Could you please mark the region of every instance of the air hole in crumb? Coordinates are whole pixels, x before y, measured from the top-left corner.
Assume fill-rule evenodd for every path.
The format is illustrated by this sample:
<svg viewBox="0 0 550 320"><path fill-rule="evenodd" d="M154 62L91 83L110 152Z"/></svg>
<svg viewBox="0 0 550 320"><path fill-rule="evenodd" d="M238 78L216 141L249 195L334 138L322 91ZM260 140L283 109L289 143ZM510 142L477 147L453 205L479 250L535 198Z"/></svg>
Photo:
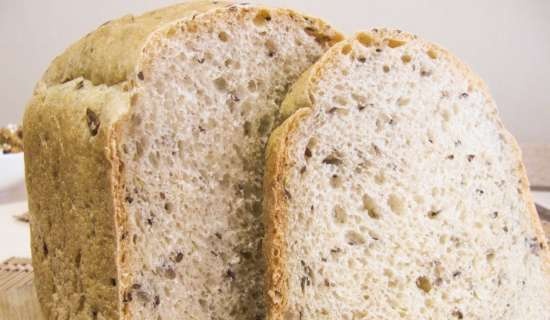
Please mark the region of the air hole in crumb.
<svg viewBox="0 0 550 320"><path fill-rule="evenodd" d="M330 185L334 188L338 188L342 186L343 184L343 180L340 176L336 175L333 175L330 180Z"/></svg>
<svg viewBox="0 0 550 320"><path fill-rule="evenodd" d="M168 202L166 202L164 206L164 209L169 213L173 211L174 207L174 205L172 203Z"/></svg>
<svg viewBox="0 0 550 320"><path fill-rule="evenodd" d="M379 172L376 176L375 174L374 180L375 178L375 183L379 185L380 185L384 184L385 180L385 176L383 172Z"/></svg>
<svg viewBox="0 0 550 320"><path fill-rule="evenodd" d="M356 38L362 45L366 47L370 47L373 44L374 40L369 34L363 33L359 33Z"/></svg>
<svg viewBox="0 0 550 320"><path fill-rule="evenodd" d="M334 208L334 218L337 223L341 223L342 224L346 223L347 219L347 214L345 210L345 209L338 205L337 204Z"/></svg>
<svg viewBox="0 0 550 320"><path fill-rule="evenodd" d="M366 241L364 237L359 233L355 231L348 231L346 234L346 239L347 243L351 246L357 245L361 245L365 243Z"/></svg>
<svg viewBox="0 0 550 320"><path fill-rule="evenodd" d="M221 91L223 91L227 89L227 82L223 77L219 77L214 80L214 84L217 89Z"/></svg>
<svg viewBox="0 0 550 320"><path fill-rule="evenodd" d="M259 11L255 17L254 16L253 23L257 26L264 26L266 23L267 22L271 21L271 16L268 10L263 9Z"/></svg>
<svg viewBox="0 0 550 320"><path fill-rule="evenodd" d="M256 81L252 80L251 79L248 83L248 89L252 92L253 92L257 91L258 87Z"/></svg>
<svg viewBox="0 0 550 320"><path fill-rule="evenodd" d="M368 212L369 217L376 219L380 217L375 201L369 196L370 195L364 194L362 199L363 201L363 209L367 210Z"/></svg>
<svg viewBox="0 0 550 320"><path fill-rule="evenodd" d="M272 117L269 115L263 115L260 119L258 127L258 134L262 136L270 132L272 127L273 121Z"/></svg>
<svg viewBox="0 0 550 320"><path fill-rule="evenodd" d="M347 55L351 52L352 48L353 47L349 44L347 44L343 46L341 52L343 53L341 54Z"/></svg>
<svg viewBox="0 0 550 320"><path fill-rule="evenodd" d="M266 48L268 52L268 56L271 57L272 57L276 54L277 50L277 47L274 41L272 40L267 40L265 43Z"/></svg>
<svg viewBox="0 0 550 320"><path fill-rule="evenodd" d="M406 44L406 42L401 40L393 39L388 39L388 45L390 48L394 48L399 47L405 44Z"/></svg>
<svg viewBox="0 0 550 320"><path fill-rule="evenodd" d="M250 135L251 127L251 122L249 121L245 121L244 125L243 126L243 132L245 136L249 136Z"/></svg>
<svg viewBox="0 0 550 320"><path fill-rule="evenodd" d="M229 36L226 32L222 31L223 32L219 32L218 35L219 40L221 40L223 42L227 42L229 40Z"/></svg>
<svg viewBox="0 0 550 320"><path fill-rule="evenodd" d="M312 150L316 147L317 143L317 139L313 137L308 141L308 143L305 149L304 154L306 158L311 158L312 156Z"/></svg>
<svg viewBox="0 0 550 320"><path fill-rule="evenodd" d="M489 263L490 263L494 260L495 256L495 255L494 251L490 251L486 254L486 258Z"/></svg>
<svg viewBox="0 0 550 320"><path fill-rule="evenodd" d="M158 150L157 152L153 152L149 153L149 156L148 156L150 164L154 167L157 168L159 167L160 157L159 152L158 154Z"/></svg>
<svg viewBox="0 0 550 320"><path fill-rule="evenodd" d="M399 98L398 98L397 102L398 106L406 106L408 103L409 105L410 99L405 97L401 97Z"/></svg>
<svg viewBox="0 0 550 320"><path fill-rule="evenodd" d="M390 194L389 198L388 199L388 204L393 212L397 214L402 214L405 212L406 206L404 202L401 198L394 194Z"/></svg>
<svg viewBox="0 0 550 320"><path fill-rule="evenodd" d="M412 59L410 55L403 55L401 58L402 62L405 64L409 63Z"/></svg>
<svg viewBox="0 0 550 320"><path fill-rule="evenodd" d="M335 151L334 151L322 160L322 163L325 164L331 165L335 165L337 166L342 164L343 162L342 157L339 152Z"/></svg>
<svg viewBox="0 0 550 320"><path fill-rule="evenodd" d="M432 287L430 280L426 277L425 276L421 276L416 279L416 286L423 291L427 293L428 293L431 291Z"/></svg>
<svg viewBox="0 0 550 320"><path fill-rule="evenodd" d="M427 52L428 56L432 59L437 59L437 54L433 49L429 49Z"/></svg>

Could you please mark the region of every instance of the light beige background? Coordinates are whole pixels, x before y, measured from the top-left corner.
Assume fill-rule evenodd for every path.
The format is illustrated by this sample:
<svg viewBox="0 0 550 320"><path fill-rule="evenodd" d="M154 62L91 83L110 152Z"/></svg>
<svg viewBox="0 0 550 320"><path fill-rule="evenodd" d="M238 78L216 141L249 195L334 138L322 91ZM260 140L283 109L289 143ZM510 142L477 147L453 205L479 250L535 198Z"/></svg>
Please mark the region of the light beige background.
<svg viewBox="0 0 550 320"><path fill-rule="evenodd" d="M292 7L324 18L348 34L356 30L382 26L398 27L439 43L454 52L473 67L487 81L500 108L500 112L505 123L521 142L550 143L550 0L426 0L422 1L402 0L340 0L336 1L276 0L263 0L264 4ZM136 13L177 2L166 0L0 0L0 126L10 122L18 122L35 83L47 66L50 60L70 44L105 21L129 13Z"/></svg>

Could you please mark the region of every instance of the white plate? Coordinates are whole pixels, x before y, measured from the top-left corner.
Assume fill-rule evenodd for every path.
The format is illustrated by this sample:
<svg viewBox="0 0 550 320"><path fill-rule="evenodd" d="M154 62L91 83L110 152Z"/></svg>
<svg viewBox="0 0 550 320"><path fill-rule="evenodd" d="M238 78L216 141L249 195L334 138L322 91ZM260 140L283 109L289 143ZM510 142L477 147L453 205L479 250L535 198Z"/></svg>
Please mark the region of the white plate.
<svg viewBox="0 0 550 320"><path fill-rule="evenodd" d="M22 184L24 180L24 156L22 152L18 153L8 154L0 154L0 193L4 190L9 189L19 184Z"/></svg>

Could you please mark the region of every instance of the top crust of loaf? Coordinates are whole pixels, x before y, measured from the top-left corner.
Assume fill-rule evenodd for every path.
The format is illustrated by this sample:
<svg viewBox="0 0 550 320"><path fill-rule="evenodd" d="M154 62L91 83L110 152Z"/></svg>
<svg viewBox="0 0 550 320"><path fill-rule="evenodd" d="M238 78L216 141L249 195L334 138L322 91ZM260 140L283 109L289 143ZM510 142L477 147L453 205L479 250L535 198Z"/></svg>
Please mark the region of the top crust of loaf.
<svg viewBox="0 0 550 320"><path fill-rule="evenodd" d="M231 3L223 1L193 1L179 4L146 13L140 16L127 15L119 19L106 22L67 49L64 53L55 58L42 79L47 85L66 82L79 77L89 79L94 85L103 84L111 85L125 81L131 78L141 56L143 47L148 41L149 36L163 25L176 20L189 18L212 9L221 8Z"/></svg>
<svg viewBox="0 0 550 320"><path fill-rule="evenodd" d="M529 210L528 218L536 231L537 239L542 239L542 243L546 243L544 232L533 202L532 196L529 191L529 185L519 146L514 138L504 127L498 116L496 107L485 83L465 64L447 50L437 45L426 42L414 35L397 30L381 29L374 29L370 31L360 32L351 38L336 44L316 63L305 72L293 86L281 106L281 114L287 120L273 132L268 143L266 153L266 172L264 180L264 217L266 221L266 238L264 242L264 250L268 264L266 279L268 314L270 320L284 319L289 295L288 288L289 275L286 266L288 260L286 256L287 218L287 195L284 188L287 169L288 164L292 161L289 154L290 147L287 142L292 138L293 134L302 121L311 113L315 103L313 94L318 88L319 80L323 78L325 73L337 63L336 57L353 42L358 42L365 46L373 46L385 44L390 46L394 43L398 44L404 42L419 41L426 50L436 52L438 56L445 60L468 80L471 87L479 89L493 108L487 111L492 119L497 125L503 138L514 150L515 160L518 164L515 173L521 182L520 188L522 197ZM550 251L546 245L541 253L544 263L545 274L550 278Z"/></svg>
<svg viewBox="0 0 550 320"><path fill-rule="evenodd" d="M248 10L261 11L264 7L252 7L220 1L193 1L150 12L140 16L129 15L119 19L107 22L74 44L54 60L37 85L24 115L26 178L28 187L33 258L38 296L47 317L64 318L72 316L85 317L91 314L101 318L132 317L122 307L123 285L131 282L131 276L126 270L128 261L125 234L126 210L123 197L122 164L117 154L123 125L132 106L132 95L150 64L151 55L160 37L170 37L171 30L187 24L204 23ZM312 35L326 48L343 38L320 20L307 17L316 28ZM264 8L274 14L301 16L290 10ZM67 229L75 233L69 242ZM94 237L87 237L93 229ZM104 308L98 311L94 305Z"/></svg>

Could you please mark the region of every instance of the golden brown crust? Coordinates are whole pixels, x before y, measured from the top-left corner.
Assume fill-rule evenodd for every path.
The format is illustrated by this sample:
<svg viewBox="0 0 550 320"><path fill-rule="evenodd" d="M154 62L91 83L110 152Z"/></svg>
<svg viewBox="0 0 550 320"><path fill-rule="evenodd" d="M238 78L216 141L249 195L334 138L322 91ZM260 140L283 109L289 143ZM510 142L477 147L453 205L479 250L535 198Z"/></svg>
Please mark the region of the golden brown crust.
<svg viewBox="0 0 550 320"><path fill-rule="evenodd" d="M48 85L65 82L78 77L89 79L94 85L103 84L112 85L134 78L134 69L142 58L142 49L148 41L149 36L163 25L180 19L191 18L195 15L216 8L221 8L231 3L223 1L190 1L146 13L140 16L128 15L116 20L106 22L67 49L64 53L55 58L43 77L43 81Z"/></svg>
<svg viewBox="0 0 550 320"><path fill-rule="evenodd" d="M281 319L287 303L288 277L286 266L287 259L286 254L285 236L287 228L284 177L288 158L287 149L289 137L299 124L303 118L310 114L311 108L302 108L297 111L272 133L266 148L266 164L264 184L264 198L263 203L264 207L266 232L264 244L264 253L266 257L267 270L266 275L266 296L268 308L268 319L275 320Z"/></svg>
<svg viewBox="0 0 550 320"><path fill-rule="evenodd" d="M330 69L336 61L336 57L343 48L352 41L373 41L373 44L387 44L391 41L422 41L423 46L448 60L470 83L471 87L477 87L485 96L491 107L488 111L492 119L497 125L503 138L507 144L511 145L516 156L517 168L516 173L519 179L519 190L529 210L529 219L536 232L537 238L543 247L542 254L544 263L545 273L550 279L550 250L530 192L526 171L523 164L520 149L515 139L504 127L498 115L496 106L485 83L464 63L447 50L437 45L423 41L416 36L399 30L381 29L373 29L369 32L359 32L353 37L335 44L321 59L304 73L291 89L282 104L281 113L287 120L273 132L267 147L264 195L265 199L264 212L268 232L264 243L266 258L268 263L266 289L268 296L268 320L284 320L288 296L288 275L285 269L286 254L285 250L287 205L284 199L284 190L285 166L288 162L288 140L293 131L307 115L311 113L314 103L312 94L316 88L317 81L322 77L323 73ZM275 255L276 251L280 253L280 259ZM550 285L550 280L546 283Z"/></svg>
<svg viewBox="0 0 550 320"><path fill-rule="evenodd" d="M24 119L24 131L26 178L31 218L31 245L36 280L37 294L46 315L53 319L95 313L114 318L118 313L118 296L111 278L116 278L115 247L115 225L113 219L113 193L105 192L113 187L110 179L112 168L105 147L110 139L110 127L117 117L108 111L123 109L127 100L117 87L94 87L82 78L51 88L37 90L27 109ZM61 309L55 297L68 296L71 305ZM79 296L86 292L86 301ZM102 309L93 309L98 305L103 305Z"/></svg>

